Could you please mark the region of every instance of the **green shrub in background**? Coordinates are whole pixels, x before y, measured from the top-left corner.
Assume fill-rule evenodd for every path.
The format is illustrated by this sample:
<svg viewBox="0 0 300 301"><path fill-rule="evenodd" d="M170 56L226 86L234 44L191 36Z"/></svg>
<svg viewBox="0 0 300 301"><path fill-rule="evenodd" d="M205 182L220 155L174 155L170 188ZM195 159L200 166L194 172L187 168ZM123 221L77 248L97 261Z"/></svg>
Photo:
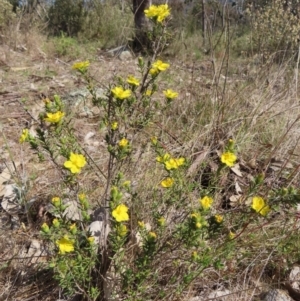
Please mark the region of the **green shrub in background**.
<svg viewBox="0 0 300 301"><path fill-rule="evenodd" d="M49 10L48 28L51 34L57 35L62 32L70 36L76 36L81 29L83 20L84 10L84 0L56 0Z"/></svg>
<svg viewBox="0 0 300 301"><path fill-rule="evenodd" d="M67 36L62 32L61 31L61 36L53 38L54 50L55 55L59 57L67 56L74 59L79 55L79 52L78 43L76 39L72 37Z"/></svg>
<svg viewBox="0 0 300 301"><path fill-rule="evenodd" d="M0 31L3 30L6 25L17 16L15 14L13 11L13 6L8 1L4 0L0 0Z"/></svg>
<svg viewBox="0 0 300 301"><path fill-rule="evenodd" d="M252 20L253 36L253 50L262 54L266 57L268 57L275 52L277 53L277 57L282 58L286 55L286 51L293 52L298 49L299 43L300 25L298 17L296 13L293 13L293 5L290 3L285 6L280 0L275 0L262 7L254 9L248 9L248 12Z"/></svg>
<svg viewBox="0 0 300 301"><path fill-rule="evenodd" d="M52 6L50 6L47 20L48 24L47 26L49 35L60 36L63 38L58 48L59 55L66 55L64 48L63 50L65 44L70 44L66 37L78 38L82 41L86 41L97 40L101 45L101 47L113 47L121 44L125 44L128 39L133 36L133 14L129 5L122 7L115 3L102 3L98 1L92 2L84 2L81 0L71 1L73 0L56 0Z"/></svg>
<svg viewBox="0 0 300 301"><path fill-rule="evenodd" d="M113 47L117 45L121 45L125 43L128 38L133 36L133 15L131 9L129 5L122 8L118 5L113 5L109 2L110 3L103 3L95 1L91 5L85 15L79 35L80 38L86 40L96 40L100 42L105 48Z"/></svg>

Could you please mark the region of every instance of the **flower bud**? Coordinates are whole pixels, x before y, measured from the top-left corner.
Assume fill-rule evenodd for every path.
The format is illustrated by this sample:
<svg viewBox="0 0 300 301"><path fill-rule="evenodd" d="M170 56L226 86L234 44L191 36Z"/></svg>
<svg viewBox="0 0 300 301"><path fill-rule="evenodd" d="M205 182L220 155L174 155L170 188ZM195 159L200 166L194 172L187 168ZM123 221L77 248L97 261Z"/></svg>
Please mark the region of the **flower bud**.
<svg viewBox="0 0 300 301"><path fill-rule="evenodd" d="M142 229L146 228L145 227L145 223L142 221L138 221L138 226Z"/></svg>
<svg viewBox="0 0 300 301"><path fill-rule="evenodd" d="M151 136L151 142L153 146L156 146L158 142L157 137L153 136L152 138Z"/></svg>
<svg viewBox="0 0 300 301"><path fill-rule="evenodd" d="M70 228L70 231L74 236L77 232L77 228L75 223L71 225L70 224L69 230Z"/></svg>
<svg viewBox="0 0 300 301"><path fill-rule="evenodd" d="M255 183L258 185L263 183L265 177L264 173L261 173L260 175L259 173L255 179Z"/></svg>
<svg viewBox="0 0 300 301"><path fill-rule="evenodd" d="M191 255L192 262L193 261L197 261L199 258L199 256L197 252L195 251L193 251Z"/></svg>
<svg viewBox="0 0 300 301"><path fill-rule="evenodd" d="M228 236L230 240L233 240L236 236L236 234L234 232L230 231Z"/></svg>
<svg viewBox="0 0 300 301"><path fill-rule="evenodd" d="M138 60L138 64L141 69L145 68L144 67L144 63L145 65L143 58L144 57L139 57Z"/></svg>
<svg viewBox="0 0 300 301"><path fill-rule="evenodd" d="M58 219L56 217L52 222L53 226L56 228L58 228L60 225L60 223Z"/></svg>
<svg viewBox="0 0 300 301"><path fill-rule="evenodd" d="M151 232L151 230L148 234L148 241L151 242L155 242L157 237L156 233L155 232Z"/></svg>
<svg viewBox="0 0 300 301"><path fill-rule="evenodd" d="M47 223L43 223L41 227L41 229L45 234L46 232L46 234L50 232L49 225L48 227Z"/></svg>
<svg viewBox="0 0 300 301"><path fill-rule="evenodd" d="M217 224L221 224L223 221L223 216L219 215L215 215L214 217L215 221Z"/></svg>
<svg viewBox="0 0 300 301"><path fill-rule="evenodd" d="M91 245L95 243L95 237L92 236L87 238L88 241Z"/></svg>
<svg viewBox="0 0 300 301"><path fill-rule="evenodd" d="M165 218L164 217L160 217L157 221L158 226L163 227L165 226L166 222Z"/></svg>
<svg viewBox="0 0 300 301"><path fill-rule="evenodd" d="M58 197L53 197L51 201L55 208L57 208L61 207L61 199Z"/></svg>
<svg viewBox="0 0 300 301"><path fill-rule="evenodd" d="M233 153L234 153L234 149L235 143L233 139L229 139L228 142L228 151L232 152Z"/></svg>

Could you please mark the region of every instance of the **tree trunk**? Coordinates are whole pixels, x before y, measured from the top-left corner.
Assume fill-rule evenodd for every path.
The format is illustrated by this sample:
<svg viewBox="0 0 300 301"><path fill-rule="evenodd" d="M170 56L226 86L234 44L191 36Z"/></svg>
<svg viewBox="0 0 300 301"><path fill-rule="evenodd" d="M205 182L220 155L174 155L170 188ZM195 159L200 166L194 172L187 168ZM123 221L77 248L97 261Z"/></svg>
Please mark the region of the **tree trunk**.
<svg viewBox="0 0 300 301"><path fill-rule="evenodd" d="M203 43L204 47L206 43L206 17L205 4L205 0L202 0L202 31Z"/></svg>
<svg viewBox="0 0 300 301"><path fill-rule="evenodd" d="M150 28L150 22L145 16L144 10L148 8L151 5L152 1L150 0L133 0L133 10L134 14L135 30L135 36L133 44L133 47L135 51L147 51L150 45L149 44L149 40L147 34L147 32Z"/></svg>

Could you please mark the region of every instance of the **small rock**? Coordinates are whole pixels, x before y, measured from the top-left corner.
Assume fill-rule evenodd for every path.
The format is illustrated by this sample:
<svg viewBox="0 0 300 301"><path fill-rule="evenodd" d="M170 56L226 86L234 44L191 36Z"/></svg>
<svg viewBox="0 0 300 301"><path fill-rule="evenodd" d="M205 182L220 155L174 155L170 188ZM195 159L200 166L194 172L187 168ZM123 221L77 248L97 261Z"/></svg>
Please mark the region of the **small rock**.
<svg viewBox="0 0 300 301"><path fill-rule="evenodd" d="M36 86L32 83L30 85L30 91L37 92L38 90Z"/></svg>
<svg viewBox="0 0 300 301"><path fill-rule="evenodd" d="M88 145L90 145L92 143L91 138L93 138L95 136L95 132L89 132L85 135L84 139L84 143Z"/></svg>
<svg viewBox="0 0 300 301"><path fill-rule="evenodd" d="M78 202L75 200L74 200L67 199L63 201L64 205L68 206L67 207L64 212L64 215L67 220L78 221L82 221L82 217L81 212L78 205Z"/></svg>
<svg viewBox="0 0 300 301"><path fill-rule="evenodd" d="M103 231L104 225L103 226L103 221L95 221L90 224L88 229L91 234L91 236L95 238L95 243L98 244L99 244L101 239L101 235Z"/></svg>
<svg viewBox="0 0 300 301"><path fill-rule="evenodd" d="M19 202L21 193L20 188L13 184L9 184L5 186L5 189L3 199L1 203L2 208L8 213L12 215L16 214L21 213L22 208Z"/></svg>
<svg viewBox="0 0 300 301"><path fill-rule="evenodd" d="M69 221L82 221L82 216L81 211L78 204L77 200L68 199L64 199L63 201L63 205L67 206L64 212L64 217ZM60 215L55 211L55 207L51 203L47 205L46 206L46 210L56 217L60 217Z"/></svg>
<svg viewBox="0 0 300 301"><path fill-rule="evenodd" d="M11 229L12 228L11 217L8 213L4 212L2 212L0 216L0 226L2 230L7 231Z"/></svg>
<svg viewBox="0 0 300 301"><path fill-rule="evenodd" d="M85 118L89 117L89 116L88 112L82 112L77 115L81 118Z"/></svg>
<svg viewBox="0 0 300 301"><path fill-rule="evenodd" d="M70 96L73 97L80 97L84 98L88 96L89 94L89 93L88 89L84 88L82 89L76 90L69 93Z"/></svg>
<svg viewBox="0 0 300 301"><path fill-rule="evenodd" d="M120 46L119 46L113 49L107 51L107 54L112 57L120 55L122 52L127 50L127 49L126 45L122 45Z"/></svg>
<svg viewBox="0 0 300 301"><path fill-rule="evenodd" d="M27 252L28 253L24 252L19 255L21 256L19 257L24 258L30 259L29 260L28 264L31 264L45 261L45 255L47 255L47 253L45 249L40 243L38 240L34 239L33 239Z"/></svg>
<svg viewBox="0 0 300 301"><path fill-rule="evenodd" d="M299 279L300 281L300 266L296 265L294 265L289 275L289 281L291 284L292 288L296 290L300 290ZM300 211L298 210L297 210L298 212Z"/></svg>
<svg viewBox="0 0 300 301"><path fill-rule="evenodd" d="M108 98L106 94L105 94L106 92L107 91L101 88L97 88L96 91L96 96L97 98L106 99Z"/></svg>
<svg viewBox="0 0 300 301"><path fill-rule="evenodd" d="M231 294L232 292L226 289L224 290L218 290L213 292L209 294L208 298L214 300L215 298L221 301L226 301L224 300L228 301L232 298ZM222 298L219 297L224 297Z"/></svg>
<svg viewBox="0 0 300 301"><path fill-rule="evenodd" d="M101 111L100 110L97 106L95 106L91 108L91 113L94 115L92 116L96 116L99 115Z"/></svg>
<svg viewBox="0 0 300 301"><path fill-rule="evenodd" d="M282 290L279 289L276 289L269 291L264 297L262 300L263 301L294 301L288 294L288 293Z"/></svg>
<svg viewBox="0 0 300 301"><path fill-rule="evenodd" d="M124 51L122 51L119 56L119 59L122 61L124 61L132 59L132 55L130 51L126 50Z"/></svg>

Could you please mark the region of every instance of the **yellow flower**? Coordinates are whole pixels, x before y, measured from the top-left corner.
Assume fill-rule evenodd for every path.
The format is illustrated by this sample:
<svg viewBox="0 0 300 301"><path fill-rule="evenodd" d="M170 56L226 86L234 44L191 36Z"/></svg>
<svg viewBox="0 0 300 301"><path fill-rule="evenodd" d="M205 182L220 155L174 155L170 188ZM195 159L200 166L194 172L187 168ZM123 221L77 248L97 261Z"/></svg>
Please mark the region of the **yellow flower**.
<svg viewBox="0 0 300 301"><path fill-rule="evenodd" d="M70 225L69 229L71 230L69 231L73 234L76 234L77 232L77 228L75 223L71 225Z"/></svg>
<svg viewBox="0 0 300 301"><path fill-rule="evenodd" d="M86 71L89 66L90 66L90 62L88 61L81 61L83 62L78 62L73 64L72 69L82 71L82 72Z"/></svg>
<svg viewBox="0 0 300 301"><path fill-rule="evenodd" d="M157 5L152 5L147 9L144 11L147 18L153 19L160 23L162 23L166 17L168 17L170 14L170 9L168 6L168 4L163 4L161 5L155 6Z"/></svg>
<svg viewBox="0 0 300 301"><path fill-rule="evenodd" d="M52 223L55 228L58 228L60 225L60 223L58 219L56 218L54 219L53 219Z"/></svg>
<svg viewBox="0 0 300 301"><path fill-rule="evenodd" d="M122 186L128 189L130 188L131 182L132 181L127 180L125 181L124 181L122 185L124 185Z"/></svg>
<svg viewBox="0 0 300 301"><path fill-rule="evenodd" d="M145 96L151 96L152 94L152 90L147 89L145 93ZM150 69L149 73L150 71L151 71ZM150 74L151 74L152 73L150 73Z"/></svg>
<svg viewBox="0 0 300 301"><path fill-rule="evenodd" d="M197 229L200 229L202 226L203 225L199 222L198 221L195 225Z"/></svg>
<svg viewBox="0 0 300 301"><path fill-rule="evenodd" d="M252 200L252 207L255 211L263 216L266 216L270 211L271 210L269 206L265 203L264 199L258 196L254 196Z"/></svg>
<svg viewBox="0 0 300 301"><path fill-rule="evenodd" d="M173 159L173 158L165 162L165 166L167 170L176 169L182 165L184 164L185 160L184 158Z"/></svg>
<svg viewBox="0 0 300 301"><path fill-rule="evenodd" d="M56 245L57 245L59 249L59 253L62 254L68 253L74 251L74 243L73 241L69 239L67 235L63 236L65 237L60 238L62 239L56 241Z"/></svg>
<svg viewBox="0 0 300 301"><path fill-rule="evenodd" d="M163 4L158 6L158 11L159 11L157 20L158 22L162 22L164 19L170 15L170 7L169 9L168 4Z"/></svg>
<svg viewBox="0 0 300 301"><path fill-rule="evenodd" d="M94 244L95 240L95 237L91 236L86 239L88 240L90 244Z"/></svg>
<svg viewBox="0 0 300 301"><path fill-rule="evenodd" d="M167 153L162 156L158 156L156 159L156 161L160 163L164 163L170 159L170 157L171 159L170 154Z"/></svg>
<svg viewBox="0 0 300 301"><path fill-rule="evenodd" d="M78 194L79 201L82 202L86 200L86 195L83 193L79 193L81 194Z"/></svg>
<svg viewBox="0 0 300 301"><path fill-rule="evenodd" d="M185 162L185 158L181 157L177 159L175 159L176 163L178 166L182 166Z"/></svg>
<svg viewBox="0 0 300 301"><path fill-rule="evenodd" d="M214 218L216 222L216 223L221 224L223 221L223 216L219 215L215 215Z"/></svg>
<svg viewBox="0 0 300 301"><path fill-rule="evenodd" d="M237 159L236 155L234 153L230 152L226 152L221 155L221 162L230 167L234 166L235 162Z"/></svg>
<svg viewBox="0 0 300 301"><path fill-rule="evenodd" d="M146 228L145 227L145 223L142 221L138 221L138 226L142 229Z"/></svg>
<svg viewBox="0 0 300 301"><path fill-rule="evenodd" d="M129 142L126 138L122 138L119 142L120 143L118 143L121 148L123 148L127 147Z"/></svg>
<svg viewBox="0 0 300 301"><path fill-rule="evenodd" d="M167 170L176 169L178 168L178 166L175 160L173 158L165 162L165 166Z"/></svg>
<svg viewBox="0 0 300 301"><path fill-rule="evenodd" d="M49 122L52 123L59 123L65 114L66 113L60 112L62 111L58 111L55 113L46 113L47 117L45 118L44 119L44 120Z"/></svg>
<svg viewBox="0 0 300 301"><path fill-rule="evenodd" d="M53 197L51 201L53 205L57 208L61 206L61 199L58 197Z"/></svg>
<svg viewBox="0 0 300 301"><path fill-rule="evenodd" d="M41 227L41 229L44 233L48 233L50 230L48 225L46 224L48 223L43 223Z"/></svg>
<svg viewBox="0 0 300 301"><path fill-rule="evenodd" d="M199 201L201 205L204 210L208 210L211 206L212 202L213 204L213 199L211 197L205 196L205 197L199 200Z"/></svg>
<svg viewBox="0 0 300 301"><path fill-rule="evenodd" d="M19 142L22 143L28 141L29 137L29 130L27 129L23 129L22 132L21 137L20 135Z"/></svg>
<svg viewBox="0 0 300 301"><path fill-rule="evenodd" d="M152 77L156 76L159 72L159 70L154 68L151 68L149 71L150 75L154 76Z"/></svg>
<svg viewBox="0 0 300 301"><path fill-rule="evenodd" d="M152 68L159 71L164 71L168 69L171 66L167 63L162 62L164 61L158 60L152 64Z"/></svg>
<svg viewBox="0 0 300 301"><path fill-rule="evenodd" d="M155 232L149 232L148 234L148 238L151 240L156 240L157 236Z"/></svg>
<svg viewBox="0 0 300 301"><path fill-rule="evenodd" d="M167 99L173 99L177 97L178 97L178 93L170 89L166 89L168 90L163 91L164 94Z"/></svg>
<svg viewBox="0 0 300 301"><path fill-rule="evenodd" d="M112 89L111 88L111 92L112 92L114 97L117 99L123 100L130 97L131 95L131 90L127 89L128 90L124 90L121 86L119 86Z"/></svg>
<svg viewBox="0 0 300 301"><path fill-rule="evenodd" d="M117 130L118 126L118 122L115 121L111 123L111 129L113 130Z"/></svg>
<svg viewBox="0 0 300 301"><path fill-rule="evenodd" d="M161 181L161 186L165 188L169 188L173 186L174 182L175 181L171 178L169 177Z"/></svg>
<svg viewBox="0 0 300 301"><path fill-rule="evenodd" d="M144 10L145 16L149 18L153 18L157 16L158 10L156 5L150 5L150 7L148 9Z"/></svg>
<svg viewBox="0 0 300 301"><path fill-rule="evenodd" d="M140 84L138 80L133 76L128 76L127 81L127 83L133 86L139 86Z"/></svg>
<svg viewBox="0 0 300 301"><path fill-rule="evenodd" d="M75 154L71 152L69 160L64 163L64 167L70 169L71 173L75 174L80 172L82 167L84 167L86 164L86 160L84 156L80 154Z"/></svg>
<svg viewBox="0 0 300 301"><path fill-rule="evenodd" d="M117 229L117 233L119 237L125 237L127 234L128 230L126 226L127 225L122 224L118 226Z"/></svg>
<svg viewBox="0 0 300 301"><path fill-rule="evenodd" d="M128 221L129 219L128 211L128 207L126 205L122 204L120 204L112 211L112 215L118 223L119 222Z"/></svg>

